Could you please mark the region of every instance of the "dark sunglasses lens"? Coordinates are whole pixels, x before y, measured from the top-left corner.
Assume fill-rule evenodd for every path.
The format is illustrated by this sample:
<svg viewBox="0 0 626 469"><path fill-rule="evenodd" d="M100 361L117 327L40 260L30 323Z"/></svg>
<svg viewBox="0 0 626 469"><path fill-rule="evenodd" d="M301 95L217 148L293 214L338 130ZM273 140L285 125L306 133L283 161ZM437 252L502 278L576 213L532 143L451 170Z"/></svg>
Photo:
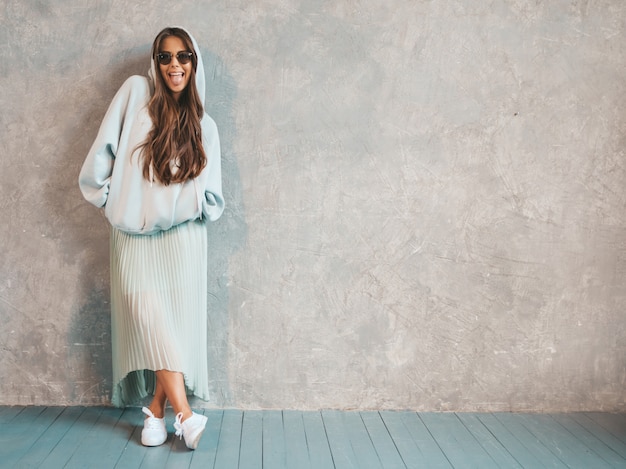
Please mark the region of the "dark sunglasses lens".
<svg viewBox="0 0 626 469"><path fill-rule="evenodd" d="M171 54L167 53L161 53L157 54L157 61L160 63L158 64L166 65L170 63L172 58Z"/></svg>
<svg viewBox="0 0 626 469"><path fill-rule="evenodd" d="M182 64L186 64L190 62L191 61L192 53L188 52L181 52L177 54L177 60Z"/></svg>

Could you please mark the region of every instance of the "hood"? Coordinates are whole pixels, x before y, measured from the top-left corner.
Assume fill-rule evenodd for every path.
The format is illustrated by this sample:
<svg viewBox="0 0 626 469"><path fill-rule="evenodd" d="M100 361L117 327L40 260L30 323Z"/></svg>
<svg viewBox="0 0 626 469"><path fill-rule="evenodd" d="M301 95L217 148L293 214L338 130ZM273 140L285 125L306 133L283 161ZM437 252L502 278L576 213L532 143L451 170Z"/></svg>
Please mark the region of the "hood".
<svg viewBox="0 0 626 469"><path fill-rule="evenodd" d="M186 28L178 26L174 26L185 31L191 39L197 58L197 68L195 74L195 82L198 93L203 106L205 105L205 75L202 57L198 44L193 36ZM151 95L154 91L154 86L157 68L154 58L154 50L151 50L151 64L148 73L151 89Z"/></svg>

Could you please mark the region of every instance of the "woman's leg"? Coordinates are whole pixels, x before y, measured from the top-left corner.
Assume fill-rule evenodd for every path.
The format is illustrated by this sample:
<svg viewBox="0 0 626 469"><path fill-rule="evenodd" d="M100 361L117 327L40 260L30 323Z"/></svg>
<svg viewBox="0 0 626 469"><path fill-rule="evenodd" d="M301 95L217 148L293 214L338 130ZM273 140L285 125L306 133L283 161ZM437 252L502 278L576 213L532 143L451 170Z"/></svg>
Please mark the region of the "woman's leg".
<svg viewBox="0 0 626 469"><path fill-rule="evenodd" d="M160 387L163 393L172 406L176 415L181 411L183 415L181 421L185 420L192 415L192 411L189 405L186 394L183 374L179 372L175 372L167 370L156 371L157 382L157 386L155 390L155 399L152 401L155 402ZM163 399L163 406L165 401ZM155 411L151 408L153 412Z"/></svg>
<svg viewBox="0 0 626 469"><path fill-rule="evenodd" d="M153 399L148 407L156 418L163 418L164 416L165 408L167 397L161 381L157 371L156 378L156 384L155 391Z"/></svg>
<svg viewBox="0 0 626 469"><path fill-rule="evenodd" d="M188 402L185 390L184 377L182 373L165 370L156 371L157 379L161 384L163 390L174 410L176 414L176 420L173 427L176 429L175 436L184 437L186 446L191 449L196 449L206 426L207 417L203 415L193 413Z"/></svg>

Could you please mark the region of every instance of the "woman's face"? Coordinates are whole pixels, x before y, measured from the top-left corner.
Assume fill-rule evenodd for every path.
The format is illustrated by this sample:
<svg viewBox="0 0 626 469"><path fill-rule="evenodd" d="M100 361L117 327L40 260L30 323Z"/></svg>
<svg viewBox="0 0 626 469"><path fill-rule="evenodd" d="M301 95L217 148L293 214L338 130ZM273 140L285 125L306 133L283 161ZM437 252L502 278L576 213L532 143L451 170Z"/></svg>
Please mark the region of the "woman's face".
<svg viewBox="0 0 626 469"><path fill-rule="evenodd" d="M191 72L194 61L190 60L186 63L182 63L177 54L181 52L190 52L186 47L183 41L179 37L173 36L168 36L162 40L158 53L168 53L172 56L168 64L163 64L157 59L159 69L165 83L176 100L178 100L182 91L184 91L188 84L191 76Z"/></svg>

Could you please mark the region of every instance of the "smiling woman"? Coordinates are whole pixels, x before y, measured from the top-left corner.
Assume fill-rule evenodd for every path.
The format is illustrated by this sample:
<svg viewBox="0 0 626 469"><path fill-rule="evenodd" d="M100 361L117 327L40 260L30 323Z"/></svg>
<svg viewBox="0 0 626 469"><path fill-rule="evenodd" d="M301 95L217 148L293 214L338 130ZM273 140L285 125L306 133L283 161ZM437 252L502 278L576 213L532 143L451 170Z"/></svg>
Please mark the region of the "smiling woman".
<svg viewBox="0 0 626 469"><path fill-rule="evenodd" d="M189 52L181 38L174 36L167 36L161 43L160 51L157 55L157 60L159 64L159 69L165 83L172 93L176 100L178 100L182 92L188 85L191 74L192 65L191 60L193 53Z"/></svg>
<svg viewBox="0 0 626 469"><path fill-rule="evenodd" d="M81 171L79 185L86 199L98 207L103 207L111 226L111 294L113 373L113 404L121 408L150 394L154 396L149 406L142 409L146 416L141 442L147 446L160 446L168 438L164 418L166 401L174 408L176 436L184 437L187 447L195 449L206 425L206 417L192 412L187 397L188 392L208 400L207 333L207 249L206 220L216 220L223 212L219 137L215 123L204 111L204 70L195 40L182 28L165 28L153 42L150 78L133 76L124 83L111 104Z"/></svg>

